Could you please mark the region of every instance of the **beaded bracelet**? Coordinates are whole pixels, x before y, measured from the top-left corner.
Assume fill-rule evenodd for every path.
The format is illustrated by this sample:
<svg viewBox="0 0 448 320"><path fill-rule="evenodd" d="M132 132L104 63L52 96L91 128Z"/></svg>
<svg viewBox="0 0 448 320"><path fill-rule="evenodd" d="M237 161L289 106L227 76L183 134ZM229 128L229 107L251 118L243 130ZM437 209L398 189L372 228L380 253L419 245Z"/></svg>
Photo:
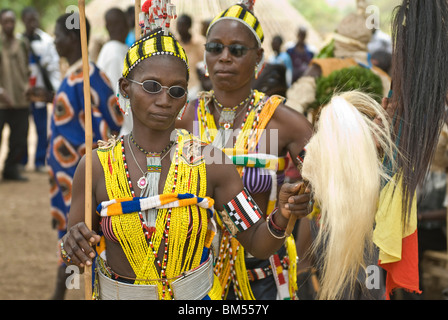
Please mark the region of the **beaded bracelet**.
<svg viewBox="0 0 448 320"><path fill-rule="evenodd" d="M278 226L274 223L273 218L274 214L278 212L278 208L275 208L271 214L267 217L267 228L268 230L274 238L278 239L282 239L286 237L286 228L282 228Z"/></svg>
<svg viewBox="0 0 448 320"><path fill-rule="evenodd" d="M259 221L262 216L261 212L254 200L250 195L246 188L242 188L244 189L234 198L228 203L224 205L224 210L220 212L220 216L222 220L225 224L231 234L234 235L238 232L244 231L248 229Z"/></svg>
<svg viewBox="0 0 448 320"><path fill-rule="evenodd" d="M71 260L71 259L67 252L65 251L63 242L61 240L60 245L60 250L62 259L69 263Z"/></svg>

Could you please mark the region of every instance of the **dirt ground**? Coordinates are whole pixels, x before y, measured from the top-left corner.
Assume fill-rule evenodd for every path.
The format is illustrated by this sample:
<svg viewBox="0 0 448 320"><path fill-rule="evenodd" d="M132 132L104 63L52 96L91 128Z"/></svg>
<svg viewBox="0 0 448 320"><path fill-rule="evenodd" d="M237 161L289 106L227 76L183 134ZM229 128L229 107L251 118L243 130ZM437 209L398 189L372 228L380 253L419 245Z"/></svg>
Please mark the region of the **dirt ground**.
<svg viewBox="0 0 448 320"><path fill-rule="evenodd" d="M57 261L57 232L51 226L48 174L35 172L32 162L36 140L34 133L34 127L31 121L29 140L29 158L31 159L25 169L24 175L30 180L26 182L8 182L0 179L0 300L48 300L52 296L56 281ZM9 131L6 126L3 134L0 152L0 171L3 170L4 160L6 156ZM84 299L83 282L81 277L81 289L67 290L66 299L75 300Z"/></svg>
<svg viewBox="0 0 448 320"><path fill-rule="evenodd" d="M0 179L0 300L48 300L52 295L55 286L57 266L57 232L51 226L51 220L49 208L49 183L47 174L35 172L32 165L28 163L24 175L29 178L29 182L6 182ZM447 284L441 284L436 280L434 285L426 291L429 299L442 299L441 290ZM67 290L66 300L77 300L84 299L83 278L81 276L80 289ZM6 152L8 130L4 130L0 153L0 170L1 172ZM36 140L33 134L34 128L31 123L29 142L30 146L30 158L33 159L33 150Z"/></svg>

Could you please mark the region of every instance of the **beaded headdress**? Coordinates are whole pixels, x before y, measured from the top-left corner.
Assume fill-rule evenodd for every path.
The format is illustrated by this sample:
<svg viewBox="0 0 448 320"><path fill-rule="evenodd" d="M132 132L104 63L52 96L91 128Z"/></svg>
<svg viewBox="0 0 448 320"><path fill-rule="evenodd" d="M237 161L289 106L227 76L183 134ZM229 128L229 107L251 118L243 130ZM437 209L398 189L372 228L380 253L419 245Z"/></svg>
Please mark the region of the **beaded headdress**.
<svg viewBox="0 0 448 320"><path fill-rule="evenodd" d="M142 7L142 11L139 18L142 32L142 38L138 40L130 47L124 60L123 77L127 77L132 69L139 63L145 59L155 55L171 55L180 58L187 65L187 72L189 72L188 59L185 51L169 30L171 20L177 18L175 5L171 4L171 0L147 0Z"/></svg>
<svg viewBox="0 0 448 320"><path fill-rule="evenodd" d="M189 76L189 67L187 55L184 49L169 30L172 20L177 18L175 5L171 4L171 0L147 0L142 6L142 10L139 15L139 25L141 29L141 38L134 43L128 50L124 62L122 74L124 78L128 77L130 72L142 61L152 56L163 55L170 55L179 58L185 63L187 70ZM120 93L119 83L117 83L117 101L120 107L124 107L123 113L129 115L130 105L129 98Z"/></svg>
<svg viewBox="0 0 448 320"><path fill-rule="evenodd" d="M234 5L229 8L225 10L213 19L207 31L207 35L215 23L224 19L236 20L242 23L247 26L254 35L257 40L259 47L261 47L264 39L264 33L260 23L253 13L254 3L255 5L255 0L246 0Z"/></svg>

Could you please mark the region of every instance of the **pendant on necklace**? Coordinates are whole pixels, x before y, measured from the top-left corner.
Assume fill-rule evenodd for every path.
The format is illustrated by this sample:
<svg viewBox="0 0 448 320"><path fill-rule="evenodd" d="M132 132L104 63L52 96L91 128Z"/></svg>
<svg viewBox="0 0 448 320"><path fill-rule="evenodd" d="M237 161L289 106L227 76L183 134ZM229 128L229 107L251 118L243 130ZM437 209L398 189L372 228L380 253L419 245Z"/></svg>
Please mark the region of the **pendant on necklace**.
<svg viewBox="0 0 448 320"><path fill-rule="evenodd" d="M146 176L142 176L138 181L137 184L139 188L143 190L144 189L145 189L148 183L147 178L146 180Z"/></svg>
<svg viewBox="0 0 448 320"><path fill-rule="evenodd" d="M226 130L231 129L233 128L233 124L235 117L236 111L231 109L226 108L221 111L221 112L219 120L219 125L220 127L225 129Z"/></svg>

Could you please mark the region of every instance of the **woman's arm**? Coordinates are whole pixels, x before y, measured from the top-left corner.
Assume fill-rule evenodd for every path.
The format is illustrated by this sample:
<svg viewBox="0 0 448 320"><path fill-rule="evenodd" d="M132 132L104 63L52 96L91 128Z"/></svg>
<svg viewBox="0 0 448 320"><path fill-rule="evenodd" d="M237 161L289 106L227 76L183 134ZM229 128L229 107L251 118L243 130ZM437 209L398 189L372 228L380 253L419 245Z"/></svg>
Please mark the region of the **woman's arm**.
<svg viewBox="0 0 448 320"><path fill-rule="evenodd" d="M297 167L298 164L297 157L302 151L311 138L313 133L312 125L304 115L283 104L280 104L277 109L272 120L272 128L277 128L279 132L279 146L283 146L284 150L278 150L279 154L286 154L287 151L290 155L292 160Z"/></svg>
<svg viewBox="0 0 448 320"><path fill-rule="evenodd" d="M228 158L226 163L224 162L226 157L219 149L213 149L215 162L214 164L209 163L207 170L209 179L213 189L213 197L215 201L215 209L220 212L220 216L227 220L227 225L234 229L235 223L228 219L226 212L232 205L232 201L242 201L244 206L248 208L255 207L254 211L258 210L258 214L251 212L253 217L259 216L248 223L251 225L245 230L236 232L236 236L246 250L259 259L266 259L281 247L285 240L284 236L273 233L258 208L249 195L243 193L243 185L242 180L235 167ZM280 190L278 211L271 218L275 226L284 231L292 214L300 218L304 217L310 213L309 203L311 199L309 190L304 194L298 195L298 191L302 184L301 182L296 184L284 184ZM222 159L221 164L216 163L216 159Z"/></svg>
<svg viewBox="0 0 448 320"><path fill-rule="evenodd" d="M83 267L86 265L91 265L91 261L96 255L95 251L92 247L100 241L100 236L96 235L99 228L99 219L96 213L96 206L95 195L96 184L98 177L94 174L99 171L95 167L100 163L95 151L93 151L93 159L92 170L93 174L92 181L92 210L91 214L92 220L92 230L89 230L85 222L85 157L82 158L78 165L73 179L72 190L72 200L69 215L66 235L62 238L63 248L70 258L70 261L65 262Z"/></svg>

